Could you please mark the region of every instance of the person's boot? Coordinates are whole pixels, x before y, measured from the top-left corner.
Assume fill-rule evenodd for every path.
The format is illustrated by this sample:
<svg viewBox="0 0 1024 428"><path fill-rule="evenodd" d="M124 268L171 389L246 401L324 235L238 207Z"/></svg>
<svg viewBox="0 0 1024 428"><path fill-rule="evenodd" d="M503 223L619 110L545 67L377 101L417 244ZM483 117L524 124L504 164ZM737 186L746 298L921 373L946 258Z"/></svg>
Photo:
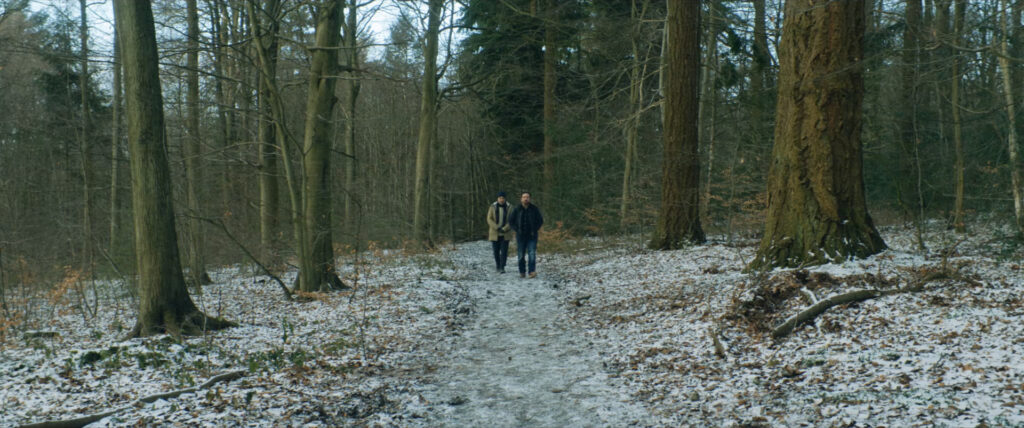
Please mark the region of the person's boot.
<svg viewBox="0 0 1024 428"><path fill-rule="evenodd" d="M537 274L536 272L530 272L529 275L530 278L536 278Z"/></svg>
<svg viewBox="0 0 1024 428"><path fill-rule="evenodd" d="M522 272L520 272L520 278L525 278L526 276L526 274Z"/></svg>

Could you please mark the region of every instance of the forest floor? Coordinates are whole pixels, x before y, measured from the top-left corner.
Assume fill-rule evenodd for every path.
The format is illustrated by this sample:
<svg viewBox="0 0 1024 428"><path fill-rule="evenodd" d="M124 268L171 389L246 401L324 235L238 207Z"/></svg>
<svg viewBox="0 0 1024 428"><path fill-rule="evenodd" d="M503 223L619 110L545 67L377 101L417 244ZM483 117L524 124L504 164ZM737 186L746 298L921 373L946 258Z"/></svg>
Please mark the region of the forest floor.
<svg viewBox="0 0 1024 428"><path fill-rule="evenodd" d="M119 410L91 426L454 426L1023 426L1024 413L1024 248L995 229L962 239L933 225L921 251L912 233L902 228L884 228L883 235L890 249L873 257L834 265L751 274L740 271L753 254L756 240L713 237L708 244L677 251L651 252L636 239L585 239L556 243L561 252L547 252L542 238L537 279L519 279L511 256L509 274L494 273L488 242L472 242L423 255L383 250L363 252L340 268L353 291L313 295L307 302L288 302L270 279L236 266L212 272L215 282L193 297L206 312L236 321L241 326L178 342L168 336L122 341L133 320L131 296L117 283L87 284L70 278L48 293L6 297L11 308L26 308L0 325L0 427L68 418ZM771 339L770 329L818 299L858 289L892 290L919 284L923 289L834 307L779 341ZM240 377L173 397L138 402L141 397L198 386L213 376L237 371Z"/></svg>

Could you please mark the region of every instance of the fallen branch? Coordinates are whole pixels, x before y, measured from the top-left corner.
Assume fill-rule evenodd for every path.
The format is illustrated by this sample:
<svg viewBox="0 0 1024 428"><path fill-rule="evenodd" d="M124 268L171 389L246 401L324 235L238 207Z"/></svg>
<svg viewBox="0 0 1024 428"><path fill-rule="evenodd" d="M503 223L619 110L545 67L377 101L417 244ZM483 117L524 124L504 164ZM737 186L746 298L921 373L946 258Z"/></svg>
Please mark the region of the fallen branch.
<svg viewBox="0 0 1024 428"><path fill-rule="evenodd" d="M102 419L133 407L142 403L150 403L162 399L174 398L183 394L195 392L208 388L219 382L234 380L243 377L247 372L244 370L239 370L218 375L211 378L206 382L198 386L162 393L155 394L137 399L135 402L120 408L101 413L94 414L72 419L43 422L21 425L21 428L79 428L98 421Z"/></svg>
<svg viewBox="0 0 1024 428"><path fill-rule="evenodd" d="M291 301L293 300L292 292L283 282L279 277L275 275L265 266L229 231L222 221L214 219L196 216L195 218L211 224L219 228L234 244L246 254L250 260L263 270L263 272L277 282L281 288L285 296L286 300Z"/></svg>
<svg viewBox="0 0 1024 428"><path fill-rule="evenodd" d="M886 290L870 289L862 289L832 296L816 302L813 293L805 288L801 290L807 298L813 302L811 306L794 315L773 329L771 334L774 340L778 340L792 333L797 327L810 321L833 306L863 301L884 296L923 291L926 283L942 280L954 280L966 283L979 288L984 284L958 271L962 266L952 269L948 262L948 256L959 242L951 247L946 252L940 269L924 273L916 280L906 287Z"/></svg>
<svg viewBox="0 0 1024 428"><path fill-rule="evenodd" d="M771 331L772 337L777 340L788 335L798 326L810 321L831 307L843 304L858 302L878 297L882 295L882 291L876 290L858 290L850 292L831 296L819 301L815 304L791 317Z"/></svg>

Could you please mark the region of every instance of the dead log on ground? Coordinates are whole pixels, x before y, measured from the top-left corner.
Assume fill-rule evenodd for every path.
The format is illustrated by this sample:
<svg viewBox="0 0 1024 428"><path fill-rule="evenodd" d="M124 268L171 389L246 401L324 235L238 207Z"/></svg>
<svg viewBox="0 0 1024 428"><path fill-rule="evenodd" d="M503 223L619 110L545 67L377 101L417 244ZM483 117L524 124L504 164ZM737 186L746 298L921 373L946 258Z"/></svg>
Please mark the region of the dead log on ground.
<svg viewBox="0 0 1024 428"><path fill-rule="evenodd" d="M206 382L199 386L172 391L168 392L155 394L138 399L131 404L120 408L105 412L72 419L40 422L31 424L21 425L21 428L79 428L98 421L102 419L133 407L137 404L146 403L150 403L162 399L173 398L186 393L196 392L200 390L208 388L219 382L233 380L243 377L247 372L244 370L240 370L222 374L211 378Z"/></svg>

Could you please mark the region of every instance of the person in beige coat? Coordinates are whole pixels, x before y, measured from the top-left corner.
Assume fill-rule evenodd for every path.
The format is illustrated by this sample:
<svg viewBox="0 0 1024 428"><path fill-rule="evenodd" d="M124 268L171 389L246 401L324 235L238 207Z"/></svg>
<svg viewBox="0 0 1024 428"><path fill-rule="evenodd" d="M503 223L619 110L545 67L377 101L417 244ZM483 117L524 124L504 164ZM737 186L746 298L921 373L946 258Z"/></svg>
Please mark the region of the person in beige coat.
<svg viewBox="0 0 1024 428"><path fill-rule="evenodd" d="M496 269L498 273L505 273L505 267L508 255L509 239L511 236L511 227L508 221L510 207L505 198L505 192L499 191L497 197L497 201L490 205L487 215L487 220L489 227L488 239L491 241L493 254L496 265Z"/></svg>

